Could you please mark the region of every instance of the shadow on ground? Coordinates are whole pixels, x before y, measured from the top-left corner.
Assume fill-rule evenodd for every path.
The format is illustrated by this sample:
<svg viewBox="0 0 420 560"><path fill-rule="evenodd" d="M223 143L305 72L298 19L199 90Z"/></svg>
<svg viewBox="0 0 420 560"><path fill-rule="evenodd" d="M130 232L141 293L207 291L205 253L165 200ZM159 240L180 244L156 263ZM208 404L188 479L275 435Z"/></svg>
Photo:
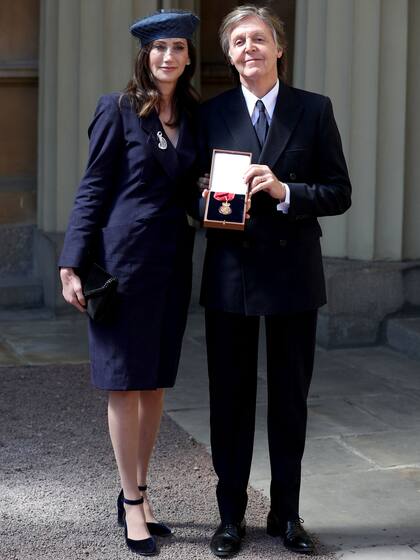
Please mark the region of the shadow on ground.
<svg viewBox="0 0 420 560"><path fill-rule="evenodd" d="M113 560L134 557L125 547L122 529L116 525L115 499L119 490L118 478L106 427L106 395L91 388L87 365L0 367L1 396L0 400L1 498L0 557L10 560L43 559L101 559ZM165 417L151 468L150 493L160 518L174 526L174 537L159 542L161 559L213 559L208 549L209 539L218 521L214 492L215 484L210 458L204 447L176 425L171 419ZM285 551L279 539L272 539L265 534L264 525L269 503L261 493L251 489L247 516L249 528L240 559L289 559L298 557ZM320 547L317 559L331 558L331 554Z"/></svg>

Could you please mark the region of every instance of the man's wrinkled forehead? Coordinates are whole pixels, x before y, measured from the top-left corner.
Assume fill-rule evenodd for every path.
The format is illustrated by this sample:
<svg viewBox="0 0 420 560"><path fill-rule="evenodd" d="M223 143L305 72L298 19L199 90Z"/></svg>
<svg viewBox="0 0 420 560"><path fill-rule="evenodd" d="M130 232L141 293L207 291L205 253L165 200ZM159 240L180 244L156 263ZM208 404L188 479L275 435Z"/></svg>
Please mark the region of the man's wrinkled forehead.
<svg viewBox="0 0 420 560"><path fill-rule="evenodd" d="M255 15L251 15L243 18L232 25L229 30L229 36L230 42L239 36L248 34L255 35L259 34L272 37L276 44L276 38L274 30L263 20L259 17Z"/></svg>

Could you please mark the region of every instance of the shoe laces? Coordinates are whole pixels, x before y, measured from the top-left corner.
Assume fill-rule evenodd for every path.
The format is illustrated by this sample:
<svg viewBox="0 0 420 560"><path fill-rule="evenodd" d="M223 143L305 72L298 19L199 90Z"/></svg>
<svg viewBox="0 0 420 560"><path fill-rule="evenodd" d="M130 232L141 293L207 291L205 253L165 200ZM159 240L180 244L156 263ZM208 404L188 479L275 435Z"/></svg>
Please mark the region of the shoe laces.
<svg viewBox="0 0 420 560"><path fill-rule="evenodd" d="M290 522L289 530L286 532L289 534L294 531L303 532L304 530L302 526L303 522L304 524L304 519L303 519L299 517L298 518Z"/></svg>

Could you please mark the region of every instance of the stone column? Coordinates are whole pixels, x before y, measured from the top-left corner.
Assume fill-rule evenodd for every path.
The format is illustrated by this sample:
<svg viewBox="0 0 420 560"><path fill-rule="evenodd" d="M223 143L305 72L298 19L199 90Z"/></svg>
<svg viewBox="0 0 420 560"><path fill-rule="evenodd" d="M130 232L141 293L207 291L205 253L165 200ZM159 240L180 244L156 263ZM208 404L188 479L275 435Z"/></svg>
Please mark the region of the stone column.
<svg viewBox="0 0 420 560"><path fill-rule="evenodd" d="M377 133L377 114L379 71L380 19L380 0L372 0L366 3L362 0L355 0L354 9L354 23L351 108L352 120L350 139L350 167L353 186L353 201L348 220L348 257L356 259L372 259L374 255L374 233L376 181Z"/></svg>
<svg viewBox="0 0 420 560"><path fill-rule="evenodd" d="M138 9L137 2L133 2L110 0L101 1L105 4L103 33L104 39L103 43L104 61L103 69L104 91L108 92L121 90L125 86L132 74L133 68L133 59L138 47L137 43L132 37L129 32L129 26L138 18L144 15L147 2L142 1L142 10ZM154 11L154 6L149 10Z"/></svg>
<svg viewBox="0 0 420 560"><path fill-rule="evenodd" d="M56 230L56 194L55 187L57 162L56 157L56 142L57 86L57 25L53 25L57 22L58 6L56 0L44 0L41 4L40 55L39 94L39 105L38 110L39 116L38 139L38 227L44 230L51 231Z"/></svg>
<svg viewBox="0 0 420 560"><path fill-rule="evenodd" d="M56 124L57 154L56 198L56 227L57 231L63 231L68 221L68 210L71 206L74 198L75 187L79 179L79 118L80 100L79 87L81 54L80 49L80 25L81 11L80 0L76 0L70 3L66 0L58 0L58 18L56 23L58 27L57 56L57 101Z"/></svg>
<svg viewBox="0 0 420 560"><path fill-rule="evenodd" d="M64 220L59 226L59 230L64 230L67 224L68 216L68 210L74 199L74 187L78 182L85 166L88 147L87 125L92 117L99 94L105 91L104 77L105 69L109 62L105 63L106 57L105 46L109 41L105 35L104 22L106 9L102 0L90 0L86 3L82 0L80 7L79 29L80 37L80 51L78 67L76 71L78 76L78 100L77 115L78 138L75 144L78 151L78 164L75 170L77 175L71 189L71 200L63 206Z"/></svg>
<svg viewBox="0 0 420 560"><path fill-rule="evenodd" d="M307 2L306 35L305 70L304 75L304 88L313 91L320 92L324 91L325 67L325 52L327 0L312 0Z"/></svg>
<svg viewBox="0 0 420 560"><path fill-rule="evenodd" d="M349 161L349 154L351 119L351 79L352 57L353 23L353 0L328 0L326 8L325 56L324 84L323 89L332 100L335 116L341 135L344 151L347 161ZM321 225L324 232L322 246L324 254L334 257L347 257L347 226L348 214L344 215L321 220Z"/></svg>
<svg viewBox="0 0 420 560"><path fill-rule="evenodd" d="M408 24L409 33L408 44L409 48L408 61L407 82L408 86L407 93L407 113L405 179L404 222L404 243L403 256L407 259L419 259L420 255L420 161L419 155L420 139L420 113L419 109L420 95L420 67L419 63L420 43L420 3L416 0L410 0Z"/></svg>
<svg viewBox="0 0 420 560"><path fill-rule="evenodd" d="M294 73L294 81L296 86L310 91L324 92L331 97L337 121L341 132L345 154L348 159L349 151L350 117L349 109L350 98L352 38L353 0L298 0L296 8L296 35ZM345 257L347 253L347 216L320 220L324 235L322 240L324 253L330 256L339 257Z"/></svg>
<svg viewBox="0 0 420 560"><path fill-rule="evenodd" d="M308 17L307 13L308 9L307 0L296 0L295 23L295 41L294 50L293 73L293 85L298 88L304 88L305 86L306 50Z"/></svg>
<svg viewBox="0 0 420 560"><path fill-rule="evenodd" d="M404 197L403 246L403 258L413 265L406 269L404 276L404 288L406 301L409 305L420 306L420 187L420 166L419 157L420 135L420 113L418 109L420 97L420 69L417 55L420 51L420 3L416 0L409 0L408 21L408 48L407 81L406 132L405 188Z"/></svg>
<svg viewBox="0 0 420 560"><path fill-rule="evenodd" d="M408 0L383 0L381 14L380 57L378 116L377 194L376 199L375 240L374 259L402 260L405 183L405 135L406 113L408 13Z"/></svg>

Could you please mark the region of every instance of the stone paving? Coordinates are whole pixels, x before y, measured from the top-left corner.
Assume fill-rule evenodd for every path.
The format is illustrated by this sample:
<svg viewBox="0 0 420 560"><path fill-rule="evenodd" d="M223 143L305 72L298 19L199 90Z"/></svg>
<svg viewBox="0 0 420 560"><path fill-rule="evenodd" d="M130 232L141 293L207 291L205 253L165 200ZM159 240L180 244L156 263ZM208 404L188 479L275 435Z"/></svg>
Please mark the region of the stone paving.
<svg viewBox="0 0 420 560"><path fill-rule="evenodd" d="M0 423L1 466L0 471L0 559L5 560L119 560L139 557L127 549L124 539L124 532L116 523L116 498L120 489L117 470L108 433L106 420L107 394L90 387L89 366L85 363L1 367L0 416L7 420ZM158 518L172 527L174 535L169 538L157 538L159 560L215 560L209 548L210 539L218 522L215 488L216 480L207 450L165 414L153 455L148 479L149 495ZM261 492L250 488L249 495L247 532L242 544L241 560L295 560L296 556L284 548L281 539L268 536L265 530L268 502ZM320 543L312 560L333 560L333 554Z"/></svg>
<svg viewBox="0 0 420 560"><path fill-rule="evenodd" d="M301 511L306 527L317 534L323 544L344 560L400 560L420 558L420 364L383 346L329 351L318 349L314 377L309 400L309 418L307 446L304 458ZM74 314L56 320L44 312L23 312L10 315L0 314L0 366L82 363L87 361L86 324ZM167 393L166 411L176 423L209 449L208 405L203 315L195 310L190 315L176 387ZM266 396L264 356L261 352L254 460L251 477L251 486L267 495L269 484L269 467L265 425Z"/></svg>

